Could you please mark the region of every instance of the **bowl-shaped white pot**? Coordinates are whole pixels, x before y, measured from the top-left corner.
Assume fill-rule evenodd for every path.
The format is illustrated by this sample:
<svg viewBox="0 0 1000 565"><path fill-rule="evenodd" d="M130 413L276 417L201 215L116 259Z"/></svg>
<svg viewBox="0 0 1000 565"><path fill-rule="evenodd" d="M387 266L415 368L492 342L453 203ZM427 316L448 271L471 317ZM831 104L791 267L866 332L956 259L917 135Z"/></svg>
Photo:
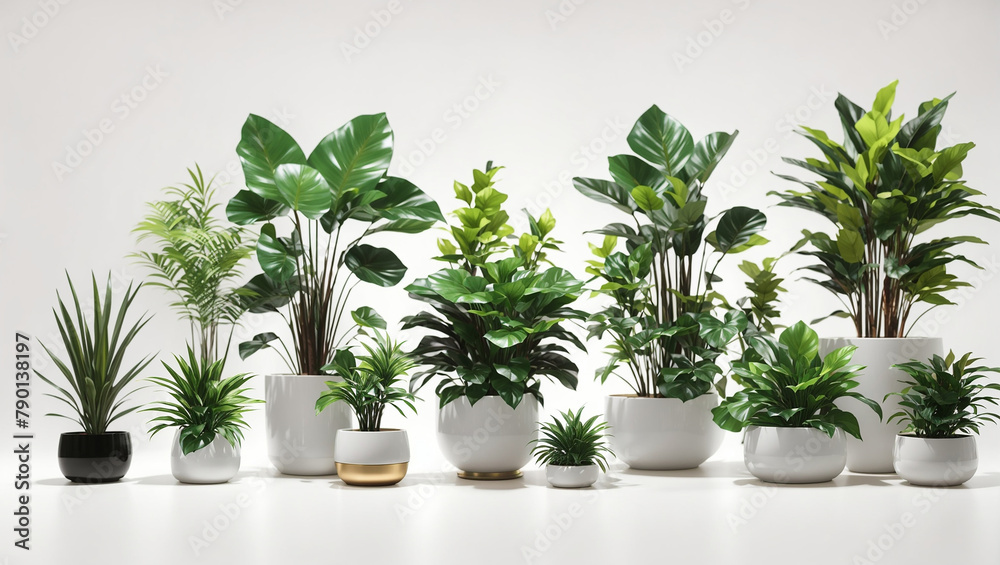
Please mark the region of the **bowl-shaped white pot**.
<svg viewBox="0 0 1000 565"><path fill-rule="evenodd" d="M526 395L516 409L512 409L498 396L485 396L472 406L466 397L462 397L439 409L437 439L446 460L459 469L459 477L473 479L509 479L521 476L520 470L530 459L531 442L537 438L538 403L534 397Z"/></svg>
<svg viewBox="0 0 1000 565"><path fill-rule="evenodd" d="M337 430L351 427L352 414L348 406L341 402L336 402L317 415L315 411L316 401L322 392L329 389L324 382L339 379L331 376L301 375L265 375L265 410L268 456L271 462L281 473L293 475L328 475L337 473L334 453Z"/></svg>
<svg viewBox="0 0 1000 565"><path fill-rule="evenodd" d="M546 476L547 480L552 486L562 488L579 488L588 487L594 484L598 480L600 468L594 464L575 466L565 466L548 464L546 467Z"/></svg>
<svg viewBox="0 0 1000 565"><path fill-rule="evenodd" d="M744 460L748 470L761 481L779 483L818 483L832 480L843 471L846 461L846 435L839 427L833 437L813 427L796 427L792 428L748 426L744 440Z"/></svg>
<svg viewBox="0 0 1000 565"><path fill-rule="evenodd" d="M895 438L894 465L896 473L911 484L925 486L954 486L962 484L973 477L978 467L978 454L975 436L967 435L945 438L926 438L900 434Z"/></svg>
<svg viewBox="0 0 1000 565"><path fill-rule="evenodd" d="M718 396L713 392L685 402L671 398L638 397L633 395L613 395L606 398L605 415L609 428L609 444L618 458L634 469L659 470L675 470L695 468L714 454L723 442L724 432L713 422L711 411L718 403Z"/></svg>
<svg viewBox="0 0 1000 565"><path fill-rule="evenodd" d="M217 434L214 440L208 445L184 456L179 440L181 431L178 427L174 435L171 453L171 471L173 475L180 483L207 484L225 483L234 477L240 469L241 455L239 446L234 447L221 435Z"/></svg>
<svg viewBox="0 0 1000 565"><path fill-rule="evenodd" d="M338 476L346 483L361 486L383 486L395 484L405 477L410 457L408 437L405 430L387 429L376 431L365 431L342 429L337 432L335 457Z"/></svg>
<svg viewBox="0 0 1000 565"><path fill-rule="evenodd" d="M943 355L943 344L940 338L913 337L909 338L820 338L820 353L824 355L838 348L849 345L857 346L851 363L866 366L858 378L859 386L853 390L881 404L886 419L900 409L898 395L882 400L888 393L901 391L904 387L900 380L908 377L903 371L891 368L895 364L904 363L912 359L925 361L935 355ZM859 423L862 440L858 440L852 436L847 438L848 451L847 468L853 472L862 473L893 473L893 448L896 435L902 431L904 425L898 421L888 422L880 419L872 409L854 399L844 398L836 401L838 407L855 415Z"/></svg>

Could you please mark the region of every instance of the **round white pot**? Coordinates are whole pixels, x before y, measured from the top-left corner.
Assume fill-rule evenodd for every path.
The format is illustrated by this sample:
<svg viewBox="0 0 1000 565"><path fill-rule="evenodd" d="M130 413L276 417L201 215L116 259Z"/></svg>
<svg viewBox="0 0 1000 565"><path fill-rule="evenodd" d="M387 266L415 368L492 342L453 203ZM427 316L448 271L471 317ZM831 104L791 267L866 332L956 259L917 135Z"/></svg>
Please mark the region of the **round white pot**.
<svg viewBox="0 0 1000 565"><path fill-rule="evenodd" d="M439 409L437 435L439 445L446 459L460 470L459 477L475 479L504 479L515 478L521 475L520 470L530 459L531 442L537 438L538 404L534 397L526 395L516 409L512 409L498 396L486 396L471 406L466 397L462 397Z"/></svg>
<svg viewBox="0 0 1000 565"><path fill-rule="evenodd" d="M724 433L712 420L711 409L718 405L718 396L713 392L685 402L671 398L653 398L628 395L613 395L606 398L605 417L609 427L609 443L617 457L634 469L657 470L675 470L696 468L717 451L723 441Z"/></svg>
<svg viewBox="0 0 1000 565"><path fill-rule="evenodd" d="M761 481L779 483L816 483L830 481L839 475L845 467L847 443L845 433L839 427L832 438L820 430L809 427L795 427L791 428L748 426L744 440L744 462L749 471Z"/></svg>
<svg viewBox="0 0 1000 565"><path fill-rule="evenodd" d="M971 435L946 438L925 438L900 434L895 438L894 465L896 473L911 484L925 486L954 486L962 484L974 476L978 467L978 457L976 439Z"/></svg>
<svg viewBox="0 0 1000 565"><path fill-rule="evenodd" d="M208 445L194 452L184 455L179 441L181 429L175 431L171 453L171 471L173 475L180 483L205 484L225 483L234 477L239 470L241 461L240 447L234 447L221 435L217 434L214 440Z"/></svg>
<svg viewBox="0 0 1000 565"><path fill-rule="evenodd" d="M892 369L892 365L915 359L925 361L934 355L943 355L943 344L941 338L821 338L820 343L820 353L824 355L840 347L851 345L858 346L851 363L865 366L858 379L859 386L854 390L881 404L885 418L899 411L899 399L895 395L883 401L887 393L900 391L905 387L898 380L906 378L906 374L898 369ZM854 414L858 420L863 441L848 436L848 470L860 473L893 473L893 447L896 435L902 431L904 425L898 422L888 423L880 420L870 408L853 399L845 398L837 401L838 407Z"/></svg>
<svg viewBox="0 0 1000 565"><path fill-rule="evenodd" d="M546 476L547 480L552 486L562 488L579 488L588 487L594 484L599 478L599 466L594 464L575 466L565 466L548 464L546 467Z"/></svg>
<svg viewBox="0 0 1000 565"><path fill-rule="evenodd" d="M336 466L338 474L345 483L361 486L383 486L395 484L404 478L410 457L408 437L405 430L391 429L376 431L365 431L342 429L337 432L335 451Z"/></svg>
<svg viewBox="0 0 1000 565"><path fill-rule="evenodd" d="M337 430L351 427L352 415L348 406L341 402L336 402L317 415L315 411L315 403L322 392L329 389L324 382L339 379L331 376L301 375L265 375L265 410L268 456L271 462L281 473L293 475L328 475L337 473L334 453Z"/></svg>

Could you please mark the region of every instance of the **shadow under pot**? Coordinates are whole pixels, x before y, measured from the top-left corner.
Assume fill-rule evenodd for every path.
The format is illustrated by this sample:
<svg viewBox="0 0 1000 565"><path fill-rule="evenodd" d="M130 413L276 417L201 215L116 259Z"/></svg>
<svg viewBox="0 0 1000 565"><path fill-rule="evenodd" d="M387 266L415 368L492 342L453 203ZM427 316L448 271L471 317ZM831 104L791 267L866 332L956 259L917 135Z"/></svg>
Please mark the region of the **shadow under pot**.
<svg viewBox="0 0 1000 565"><path fill-rule="evenodd" d="M60 469L65 478L73 482L93 484L116 482L124 477L130 466L132 450L129 432L113 431L100 434L89 434L82 432L69 432L61 434L58 446L58 460Z"/></svg>
<svg viewBox="0 0 1000 565"><path fill-rule="evenodd" d="M795 484L827 482L837 477L844 470L847 459L847 447L846 434L838 427L832 437L818 429L810 427L790 427L748 426L744 440L744 462L750 473L764 482Z"/></svg>

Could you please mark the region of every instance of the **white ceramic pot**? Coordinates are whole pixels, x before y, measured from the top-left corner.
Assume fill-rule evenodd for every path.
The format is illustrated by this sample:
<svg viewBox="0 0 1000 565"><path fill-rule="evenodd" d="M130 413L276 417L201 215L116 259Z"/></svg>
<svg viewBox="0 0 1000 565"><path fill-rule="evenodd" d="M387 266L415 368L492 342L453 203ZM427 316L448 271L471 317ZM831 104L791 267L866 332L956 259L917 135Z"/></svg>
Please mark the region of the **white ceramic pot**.
<svg viewBox="0 0 1000 565"><path fill-rule="evenodd" d="M818 483L832 480L843 471L846 461L846 434L839 427L832 438L820 430L810 427L770 427L748 426L744 440L744 461L747 468L753 475L765 482L784 483Z"/></svg>
<svg viewBox="0 0 1000 565"><path fill-rule="evenodd" d="M594 484L599 478L599 466L594 464L575 466L570 466L552 465L546 465L546 477L548 481L552 486L562 488L579 488L588 487Z"/></svg>
<svg viewBox="0 0 1000 565"><path fill-rule="evenodd" d="M217 434L214 440L208 445L194 452L184 455L179 441L181 429L177 429L174 435L173 444L171 452L171 471L173 475L180 483L205 484L225 483L234 477L239 470L241 460L240 447L234 447L221 435Z"/></svg>
<svg viewBox="0 0 1000 565"><path fill-rule="evenodd" d="M859 386L854 390L881 404L885 418L899 411L899 399L895 395L883 401L887 393L900 391L905 387L898 381L908 376L898 369L893 369L892 365L915 359L925 361L935 355L943 355L943 344L941 338L822 338L820 342L820 353L824 355L838 348L849 345L858 346L851 363L867 367L858 377ZM888 423L880 420L873 410L853 399L845 398L837 401L838 407L854 414L858 419L862 440L848 436L848 470L860 473L893 473L893 448L896 435L902 431L904 425L898 422Z"/></svg>
<svg viewBox="0 0 1000 565"><path fill-rule="evenodd" d="M634 469L657 470L675 470L696 468L717 451L723 441L724 433L712 420L711 409L718 405L718 396L713 392L685 402L671 398L653 398L630 395L613 395L606 398L605 417L608 424L609 444L618 458Z"/></svg>
<svg viewBox="0 0 1000 565"><path fill-rule="evenodd" d="M331 376L301 375L265 375L265 412L268 455L271 462L281 473L293 475L328 475L337 473L334 453L337 430L351 427L352 414L348 406L341 402L336 402L317 415L315 411L316 401L322 392L329 389L324 382L339 379Z"/></svg>
<svg viewBox="0 0 1000 565"><path fill-rule="evenodd" d="M365 431L342 429L337 432L335 455L337 471L341 479L348 484L363 486L383 486L395 484L404 478L410 457L408 437L405 430L391 429L376 431Z"/></svg>
<svg viewBox="0 0 1000 565"><path fill-rule="evenodd" d="M485 396L472 406L466 397L462 397L439 409L437 437L439 445L446 459L460 470L459 477L475 479L504 479L515 478L521 475L520 470L530 459L531 442L537 438L538 404L534 397L526 395L516 409L512 409L498 396Z"/></svg>
<svg viewBox="0 0 1000 565"><path fill-rule="evenodd" d="M974 436L966 435L947 438L925 438L901 434L896 436L894 454L894 467L897 474L911 484L925 486L954 486L962 484L973 477L978 467L977 443Z"/></svg>

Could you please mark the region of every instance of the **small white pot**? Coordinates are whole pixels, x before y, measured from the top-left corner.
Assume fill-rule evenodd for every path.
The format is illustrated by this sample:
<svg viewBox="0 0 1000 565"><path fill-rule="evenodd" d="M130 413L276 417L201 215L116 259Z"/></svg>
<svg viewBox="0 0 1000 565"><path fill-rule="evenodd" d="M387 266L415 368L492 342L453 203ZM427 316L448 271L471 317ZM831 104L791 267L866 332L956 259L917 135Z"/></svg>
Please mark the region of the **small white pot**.
<svg viewBox="0 0 1000 565"><path fill-rule="evenodd" d="M395 484L404 478L410 458L408 437L405 430L389 429L377 431L365 431L342 429L337 432L335 456L338 475L345 483L361 486L383 486Z"/></svg>
<svg viewBox="0 0 1000 565"><path fill-rule="evenodd" d="M352 415L349 407L343 402L335 402L319 414L315 414L315 404L321 393L328 390L325 381L337 381L338 377L318 375L265 375L265 412L268 456L272 464L282 473L292 475L329 475L337 473L334 453L337 430L351 427Z"/></svg>
<svg viewBox="0 0 1000 565"><path fill-rule="evenodd" d="M744 440L744 461L748 470L761 481L779 483L816 483L830 481L839 475L845 467L847 455L846 434L839 427L832 438L820 430L810 427L774 427L748 426Z"/></svg>
<svg viewBox="0 0 1000 565"><path fill-rule="evenodd" d="M609 444L618 458L634 469L657 470L675 470L696 468L717 451L723 441L724 433L713 421L711 411L718 403L718 396L713 392L685 402L672 398L654 398L629 395L613 395L606 398L605 415L609 428Z"/></svg>
<svg viewBox="0 0 1000 565"><path fill-rule="evenodd" d="M887 393L900 391L905 387L899 380L907 378L906 373L891 366L914 359L925 361L935 355L943 355L943 344L941 338L820 338L820 353L824 355L838 348L850 345L857 347L851 363L866 366L858 378L859 386L853 390L881 404L886 419L900 410L899 396L891 396L883 401ZM859 423L862 440L858 440L852 436L847 438L848 451L847 468L853 472L862 473L893 473L893 448L896 435L902 431L904 425L899 421L889 422L880 419L873 410L853 398L843 398L836 401L838 407L855 415Z"/></svg>
<svg viewBox="0 0 1000 565"><path fill-rule="evenodd" d="M512 409L498 396L485 396L472 406L465 396L449 403L438 411L438 443L446 459L460 470L459 477L474 479L507 479L519 477L521 468L530 460L531 442L537 438L538 403L534 397L526 395L516 409Z"/></svg>
<svg viewBox="0 0 1000 565"><path fill-rule="evenodd" d="M208 445L194 452L184 455L179 441L181 429L175 431L171 453L171 471L173 475L180 483L207 484L225 483L234 477L239 470L241 461L240 446L234 447L221 435L217 434L214 440Z"/></svg>
<svg viewBox="0 0 1000 565"><path fill-rule="evenodd" d="M911 484L925 486L956 486L964 483L973 477L978 467L978 456L975 436L968 435L945 438L926 438L900 434L896 436L894 452L894 467L897 474Z"/></svg>
<svg viewBox="0 0 1000 565"><path fill-rule="evenodd" d="M600 468L594 464L575 466L565 466L548 464L546 467L546 477L548 481L552 486L562 488L579 488L588 487L594 484L598 480Z"/></svg>

